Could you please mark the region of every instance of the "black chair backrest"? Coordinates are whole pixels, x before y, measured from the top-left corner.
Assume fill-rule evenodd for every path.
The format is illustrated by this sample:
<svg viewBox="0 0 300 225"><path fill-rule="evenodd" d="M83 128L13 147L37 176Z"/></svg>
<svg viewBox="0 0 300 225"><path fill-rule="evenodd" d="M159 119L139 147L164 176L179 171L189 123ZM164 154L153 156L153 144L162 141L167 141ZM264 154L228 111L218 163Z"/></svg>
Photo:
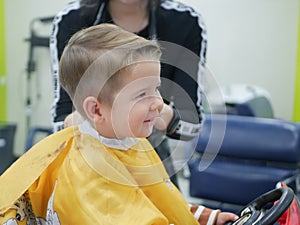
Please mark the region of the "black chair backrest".
<svg viewBox="0 0 300 225"><path fill-rule="evenodd" d="M13 151L14 141L16 130L16 125L14 124L8 124L0 123L0 175L16 160L16 156L15 156Z"/></svg>
<svg viewBox="0 0 300 225"><path fill-rule="evenodd" d="M26 139L25 150L25 152L29 150L33 145L41 139L53 133L53 132L52 128L48 127L34 127L30 129L28 135ZM39 134L42 135L38 140L37 138Z"/></svg>

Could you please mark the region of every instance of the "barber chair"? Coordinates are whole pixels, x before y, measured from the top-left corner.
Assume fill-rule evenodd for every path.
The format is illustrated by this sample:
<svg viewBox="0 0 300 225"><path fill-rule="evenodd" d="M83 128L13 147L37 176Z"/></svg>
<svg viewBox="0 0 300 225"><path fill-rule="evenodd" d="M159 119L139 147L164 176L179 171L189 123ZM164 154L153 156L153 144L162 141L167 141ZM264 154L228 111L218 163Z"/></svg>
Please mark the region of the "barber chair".
<svg viewBox="0 0 300 225"><path fill-rule="evenodd" d="M16 133L16 126L15 124L11 124L1 123L0 126L0 175L15 161L17 157L14 154L13 150L15 133Z"/></svg>
<svg viewBox="0 0 300 225"><path fill-rule="evenodd" d="M53 133L52 129L49 127L32 127L29 131L26 139L25 148L25 152L29 150L33 145L43 138L44 138L49 135Z"/></svg>
<svg viewBox="0 0 300 225"><path fill-rule="evenodd" d="M299 195L299 186L300 144L300 123L296 123L277 119L232 115L224 115L213 114L205 116L204 122L195 151L194 155L188 163L191 174L189 180L190 184L189 191L192 198L198 198L202 200L206 206L219 209L235 212L249 203L259 196L275 188L279 182L283 182L293 189L294 193Z"/></svg>

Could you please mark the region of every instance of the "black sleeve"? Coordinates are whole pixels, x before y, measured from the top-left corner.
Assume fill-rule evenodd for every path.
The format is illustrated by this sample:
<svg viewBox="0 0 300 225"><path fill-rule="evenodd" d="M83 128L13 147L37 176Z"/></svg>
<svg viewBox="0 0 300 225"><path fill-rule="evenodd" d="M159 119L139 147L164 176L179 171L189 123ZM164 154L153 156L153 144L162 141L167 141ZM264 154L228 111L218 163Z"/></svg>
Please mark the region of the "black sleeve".
<svg viewBox="0 0 300 225"><path fill-rule="evenodd" d="M52 33L50 37L50 48L51 66L53 82L54 90L54 101L52 107L52 112L54 131L57 131L63 128L63 122L67 115L72 112L73 106L71 99L65 90L61 86L59 80L59 61L61 57L63 50L71 36L83 27L82 21L80 20L79 9L76 9L77 5L70 5L68 8L58 13L53 22L52 27Z"/></svg>
<svg viewBox="0 0 300 225"><path fill-rule="evenodd" d="M201 127L202 117L202 99L201 82L204 71L206 59L206 49L207 45L206 34L206 29L201 15L197 14L193 11L193 17L189 11L176 16L178 21L174 19L173 23L176 23L172 32L173 38L163 37L167 40L169 40L174 43L174 45L167 42L162 44L163 53L162 60L162 83L161 92L164 98L173 103L175 109L178 113L179 119L175 117L173 119L179 123L174 133L166 133L169 137L177 139L183 139L188 140L198 135ZM171 120L171 125L174 126Z"/></svg>

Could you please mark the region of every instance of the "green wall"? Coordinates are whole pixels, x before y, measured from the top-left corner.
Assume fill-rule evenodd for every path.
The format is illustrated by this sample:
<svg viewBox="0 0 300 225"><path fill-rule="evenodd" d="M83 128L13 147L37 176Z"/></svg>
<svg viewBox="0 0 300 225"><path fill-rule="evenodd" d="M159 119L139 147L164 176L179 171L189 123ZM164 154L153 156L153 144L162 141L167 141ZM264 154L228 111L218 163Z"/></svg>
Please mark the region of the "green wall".
<svg viewBox="0 0 300 225"><path fill-rule="evenodd" d="M298 25L298 47L297 51L298 53L296 66L296 71L295 88L294 107L294 112L293 119L296 121L300 121L300 9L298 13L299 18ZM300 5L300 0L299 1L299 7Z"/></svg>
<svg viewBox="0 0 300 225"><path fill-rule="evenodd" d="M5 81L6 71L6 64L5 55L6 57L5 48L5 18L4 1L6 0L0 0L0 117L0 121L6 121L6 84L4 85L1 84L3 80L4 81Z"/></svg>

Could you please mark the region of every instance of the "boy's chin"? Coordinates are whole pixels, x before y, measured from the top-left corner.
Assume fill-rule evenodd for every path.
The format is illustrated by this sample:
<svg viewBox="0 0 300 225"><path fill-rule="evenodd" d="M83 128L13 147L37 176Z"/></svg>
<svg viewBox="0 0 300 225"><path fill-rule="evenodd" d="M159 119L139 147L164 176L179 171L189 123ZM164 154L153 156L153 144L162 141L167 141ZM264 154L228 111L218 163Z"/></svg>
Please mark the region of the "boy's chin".
<svg viewBox="0 0 300 225"><path fill-rule="evenodd" d="M152 128L151 131L143 133L144 134L139 134L134 137L138 138L149 138L147 137L151 136L152 132Z"/></svg>
<svg viewBox="0 0 300 225"><path fill-rule="evenodd" d="M135 138L148 138L150 135L151 137L151 135L153 131L153 125L151 128L140 130L136 132L127 132L127 135L123 135L123 136Z"/></svg>
<svg viewBox="0 0 300 225"><path fill-rule="evenodd" d="M135 138L146 138L150 137L152 132L149 132L149 133L142 135L144 134L138 135L136 135Z"/></svg>
<svg viewBox="0 0 300 225"><path fill-rule="evenodd" d="M147 139L150 135L151 137L151 135L153 131L153 126L145 136Z"/></svg>

